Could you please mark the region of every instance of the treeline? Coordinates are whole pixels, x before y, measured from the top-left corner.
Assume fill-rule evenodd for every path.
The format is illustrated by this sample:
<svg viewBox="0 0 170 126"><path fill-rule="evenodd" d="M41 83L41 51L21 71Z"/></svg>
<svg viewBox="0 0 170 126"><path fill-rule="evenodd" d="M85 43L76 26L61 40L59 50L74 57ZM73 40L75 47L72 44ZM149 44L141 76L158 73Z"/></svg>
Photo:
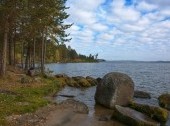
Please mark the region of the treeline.
<svg viewBox="0 0 170 126"><path fill-rule="evenodd" d="M71 62L97 62L97 60L98 54L94 55L90 54L91 55L87 56L80 54L77 53L76 50L72 49L71 46L68 46L68 47L64 44L57 45L53 45L53 43L47 43L47 50L46 61L49 62L58 62L62 63Z"/></svg>
<svg viewBox="0 0 170 126"><path fill-rule="evenodd" d="M15 66L17 63L16 61L20 62L23 69L27 70L31 67L35 67L35 63L39 63L41 67L41 72L44 73L44 65L47 56L49 58L52 53L50 53L51 49L50 48L60 48L56 45L64 46L63 42L69 41L69 34L65 34L65 30L71 27L72 24L64 24L64 20L68 18L68 15L65 10L69 8L65 7L66 0L0 0L0 75L5 75L6 69L7 64ZM65 54L61 57L64 59ZM56 50L55 55L58 55ZM52 61L55 59L51 59Z"/></svg>

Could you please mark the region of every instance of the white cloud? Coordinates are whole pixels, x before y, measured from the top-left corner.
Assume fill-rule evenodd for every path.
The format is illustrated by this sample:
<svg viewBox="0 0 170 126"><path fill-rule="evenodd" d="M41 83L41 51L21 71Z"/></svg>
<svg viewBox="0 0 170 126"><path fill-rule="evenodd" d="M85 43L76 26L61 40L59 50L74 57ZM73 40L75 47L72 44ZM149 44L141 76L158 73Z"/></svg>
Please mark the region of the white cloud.
<svg viewBox="0 0 170 126"><path fill-rule="evenodd" d="M143 1L141 2L137 5L137 9L141 11L152 11L158 8L157 5L155 5L145 2L147 1Z"/></svg>
<svg viewBox="0 0 170 126"><path fill-rule="evenodd" d="M113 59L109 53L113 54L117 54L117 58L129 59L133 57L133 59L139 59L140 56L144 60L157 60L155 59L164 60L170 60L167 56L170 50L170 35L169 37L170 29L170 7L170 0L139 0L141 1L134 0L135 4L125 6L125 0L115 0L108 2L104 0L68 0L68 5L71 8L67 11L71 14L67 22L73 22L74 24L71 29L68 30L71 34L72 39L71 44L78 52L85 54L103 52L100 58L108 57L108 59ZM119 53L125 51L128 53ZM106 2L105 6L102 4Z"/></svg>

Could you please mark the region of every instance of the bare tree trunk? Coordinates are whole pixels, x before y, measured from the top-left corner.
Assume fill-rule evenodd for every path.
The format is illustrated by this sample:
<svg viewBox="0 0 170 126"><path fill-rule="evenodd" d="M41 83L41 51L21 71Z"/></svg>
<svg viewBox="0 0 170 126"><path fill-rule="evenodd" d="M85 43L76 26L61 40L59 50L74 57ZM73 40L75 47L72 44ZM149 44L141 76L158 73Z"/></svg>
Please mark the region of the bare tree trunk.
<svg viewBox="0 0 170 126"><path fill-rule="evenodd" d="M36 42L35 44L36 40L34 36L33 45L33 68L35 68L35 48Z"/></svg>
<svg viewBox="0 0 170 126"><path fill-rule="evenodd" d="M41 49L41 73L44 74L44 45L45 41L44 32L43 30L42 38Z"/></svg>
<svg viewBox="0 0 170 126"><path fill-rule="evenodd" d="M12 32L13 32L11 28L10 33L8 45L9 47L9 56L8 54L9 58L8 61L9 61L9 65L14 65L14 36Z"/></svg>
<svg viewBox="0 0 170 126"><path fill-rule="evenodd" d="M9 25L8 21L6 21L4 29L4 38L2 52L2 56L1 63L2 61L1 66L0 74L3 76L6 74L6 67L7 53L7 49L8 39Z"/></svg>
<svg viewBox="0 0 170 126"><path fill-rule="evenodd" d="M21 50L21 66L23 70L24 68L24 42L22 41L21 47L22 45Z"/></svg>

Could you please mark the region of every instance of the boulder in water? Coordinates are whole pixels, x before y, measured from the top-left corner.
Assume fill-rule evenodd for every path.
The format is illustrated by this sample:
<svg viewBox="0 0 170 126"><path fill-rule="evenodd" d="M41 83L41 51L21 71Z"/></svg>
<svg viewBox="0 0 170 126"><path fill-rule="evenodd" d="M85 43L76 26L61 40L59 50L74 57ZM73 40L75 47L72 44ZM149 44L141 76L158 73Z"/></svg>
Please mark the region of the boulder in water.
<svg viewBox="0 0 170 126"><path fill-rule="evenodd" d="M134 84L132 80L128 75L121 73L116 72L112 72L105 75L102 80L101 83L98 84L97 87L95 95L95 98L96 102L106 107L110 108L114 108L115 105L121 105L125 106L129 104L129 103L132 99L134 94Z"/></svg>
<svg viewBox="0 0 170 126"><path fill-rule="evenodd" d="M136 90L134 93L134 97L137 98L145 98L150 99L151 97L149 93L148 92L140 91Z"/></svg>
<svg viewBox="0 0 170 126"><path fill-rule="evenodd" d="M161 125L157 122L153 120L149 117L137 111L127 107L122 107L118 105L115 105L115 109L112 116L112 119L115 119L128 125L133 126L158 126Z"/></svg>
<svg viewBox="0 0 170 126"><path fill-rule="evenodd" d="M159 105L164 108L168 110L170 110L170 94L161 94L163 95L159 96L158 101L159 99Z"/></svg>

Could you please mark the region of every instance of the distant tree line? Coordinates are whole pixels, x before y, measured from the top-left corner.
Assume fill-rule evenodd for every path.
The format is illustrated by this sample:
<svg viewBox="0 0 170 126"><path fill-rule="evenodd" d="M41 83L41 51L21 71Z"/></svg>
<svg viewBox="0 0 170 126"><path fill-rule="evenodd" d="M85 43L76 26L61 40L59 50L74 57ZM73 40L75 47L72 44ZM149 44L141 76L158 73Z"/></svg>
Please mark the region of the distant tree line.
<svg viewBox="0 0 170 126"><path fill-rule="evenodd" d="M72 24L64 24L64 20L68 18L69 15L64 11L69 8L65 7L66 0L0 0L0 75L5 75L6 71L7 64L15 66L18 59L21 64L21 67L26 70L31 67L35 67L35 63L38 62L41 67L41 72L44 73L44 65L47 55L47 51L50 51L50 42L54 46L65 42L71 40L68 38L69 34L66 34L65 30L71 27Z"/></svg>

